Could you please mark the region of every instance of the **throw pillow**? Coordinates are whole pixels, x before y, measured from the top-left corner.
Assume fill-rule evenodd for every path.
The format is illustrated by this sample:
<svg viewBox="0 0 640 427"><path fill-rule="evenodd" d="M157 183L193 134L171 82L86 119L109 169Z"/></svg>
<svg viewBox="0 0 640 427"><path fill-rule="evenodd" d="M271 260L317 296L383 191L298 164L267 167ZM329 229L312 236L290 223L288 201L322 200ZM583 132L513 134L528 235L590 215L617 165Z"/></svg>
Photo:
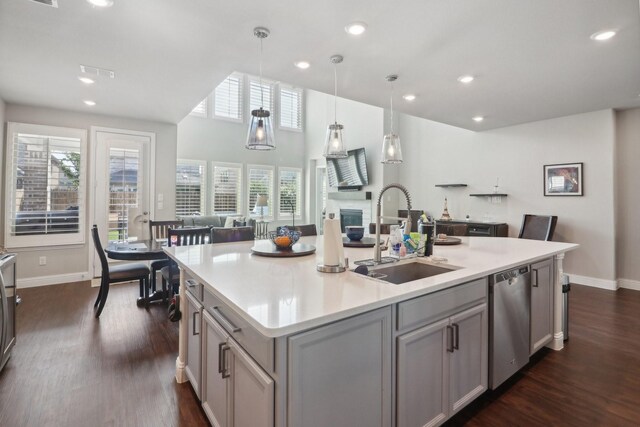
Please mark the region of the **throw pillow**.
<svg viewBox="0 0 640 427"><path fill-rule="evenodd" d="M240 216L227 216L224 226L224 228L230 228L235 227L234 222L235 221L245 221L245 218Z"/></svg>

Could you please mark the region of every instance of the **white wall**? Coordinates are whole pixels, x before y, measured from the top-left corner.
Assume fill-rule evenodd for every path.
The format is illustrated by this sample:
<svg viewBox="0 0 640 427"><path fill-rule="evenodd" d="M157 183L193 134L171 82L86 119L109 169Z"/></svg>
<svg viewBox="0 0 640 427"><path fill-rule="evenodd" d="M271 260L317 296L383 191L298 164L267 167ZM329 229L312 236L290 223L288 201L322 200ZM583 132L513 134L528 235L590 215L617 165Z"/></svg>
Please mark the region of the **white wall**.
<svg viewBox="0 0 640 427"><path fill-rule="evenodd" d="M523 213L559 215L554 240L579 243L581 248L568 254L565 263L565 270L572 274L572 280L587 282L594 285L614 287L616 278L614 211L614 115L611 109L477 133L406 115L400 115L399 133L402 141L404 160L399 172L399 181L407 185L414 199L414 208L423 209L439 217L442 213L444 197L448 198L449 211L454 219L463 219L467 214L474 220L488 219L509 223L509 236L517 236ZM543 164L584 162L584 197L544 197L543 192ZM470 197L469 194L491 192L498 176L500 184L499 191L509 194L500 204L492 204L485 198ZM469 187L458 189L434 188L434 184L465 183Z"/></svg>
<svg viewBox="0 0 640 427"><path fill-rule="evenodd" d="M155 210L154 217L160 219L175 218L175 174L177 129L176 125L94 114L73 112L46 108L7 104L4 120L8 122L17 122L85 129L90 139L90 126L97 126L130 130L152 132L156 134L156 170L155 192L164 194L164 210ZM22 284L32 286L44 284L84 279L89 278L84 274L89 270L87 250L91 247L85 244L41 249L18 249L19 257L17 275ZM39 266L39 256L47 256L47 265ZM85 238L87 242L91 239L88 228ZM87 200L91 198L90 188ZM89 140L89 148L93 144ZM88 224L93 220L90 217ZM89 175L93 172L88 170Z"/></svg>
<svg viewBox="0 0 640 427"><path fill-rule="evenodd" d="M617 183L616 202L616 230L617 276L622 286L640 289L640 264L637 257L640 252L640 228L637 223L640 216L640 192L638 188L640 181L640 123L640 108L616 112L616 179Z"/></svg>
<svg viewBox="0 0 640 427"><path fill-rule="evenodd" d="M4 101L0 97L0 140L2 144L2 148L0 151L0 170L4 171L4 156L6 144L5 134L6 124L5 116L6 112L6 105ZM4 243L4 227L0 227L0 242ZM0 173L0 188L3 189L4 187L4 173ZM0 223L4 225L4 210L0 208ZM3 192L0 190L0 194ZM4 197L1 199L4 200ZM1 207L1 201L0 204Z"/></svg>

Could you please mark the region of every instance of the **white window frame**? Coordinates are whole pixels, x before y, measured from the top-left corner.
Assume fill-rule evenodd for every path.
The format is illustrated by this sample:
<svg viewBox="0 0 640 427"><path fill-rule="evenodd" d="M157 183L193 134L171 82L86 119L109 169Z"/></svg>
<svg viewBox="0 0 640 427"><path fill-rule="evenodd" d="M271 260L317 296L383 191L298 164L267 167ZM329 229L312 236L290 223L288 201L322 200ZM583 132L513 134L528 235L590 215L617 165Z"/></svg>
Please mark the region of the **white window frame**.
<svg viewBox="0 0 640 427"><path fill-rule="evenodd" d="M9 248L56 246L81 244L85 244L86 226L86 215L88 202L87 191L87 165L89 161L87 146L87 129L79 129L9 122L7 126L6 149L5 156L6 160L5 175L5 219L4 223L5 246ZM11 235L11 220L15 202L15 185L17 177L15 162L13 155L15 136L19 134L49 136L64 138L80 139L80 169L79 174L80 180L79 184L78 231L73 233L21 235Z"/></svg>
<svg viewBox="0 0 640 427"><path fill-rule="evenodd" d="M275 202L274 197L276 173L275 167L271 165L266 165L248 164L246 167L246 214L247 218L259 219L261 215L252 212L250 200L251 195L250 192L250 186L251 182L250 180L251 170L256 169L267 170L271 171L271 183L269 193L265 195L268 197L268 204L269 210L266 216L265 214L263 219L270 221L275 218L274 213Z"/></svg>
<svg viewBox="0 0 640 427"><path fill-rule="evenodd" d="M276 116L275 113L275 104L276 82L263 78L262 79L262 86L269 86L269 102L263 108L268 109L271 114L271 120L273 124ZM251 111L260 107L259 105L252 106L251 98L252 94L252 82L260 86L260 78L257 76L253 76L249 75L247 78L247 100L248 112L247 117L251 117ZM265 97L267 93L265 90Z"/></svg>
<svg viewBox="0 0 640 427"><path fill-rule="evenodd" d="M210 190L211 198L209 205L210 211L212 215L242 215L244 211L244 184L243 180L244 176L243 164L239 163L221 162L212 161L211 164ZM218 213L215 209L215 189L216 167L235 168L239 170L238 176L240 181L238 184L239 191L238 198L237 212L231 213L226 212L224 213Z"/></svg>
<svg viewBox="0 0 640 427"><path fill-rule="evenodd" d="M304 92L302 88L294 87L294 86L281 83L279 86L278 95L279 114L278 115L278 128L282 130L290 131L295 132L303 132L304 116ZM283 89L290 92L296 92L299 94L298 101L298 105L299 127L292 127L286 126L282 124L282 119L284 116L282 110L283 106L282 97L282 93Z"/></svg>
<svg viewBox="0 0 640 427"><path fill-rule="evenodd" d="M282 172L295 172L298 176L298 191L296 201L295 219L298 220L302 219L303 207L302 209L304 198L303 171L301 168L291 167L278 167L278 174L277 186L278 190L278 220L291 220L292 218L290 210L281 210L281 199L282 191L281 182Z"/></svg>
<svg viewBox="0 0 640 427"><path fill-rule="evenodd" d="M211 104L210 98L212 98L209 94L208 96L195 106L189 114L190 116L202 118L208 118L210 109L210 102ZM205 106L204 107L204 112L200 112L195 110L201 105Z"/></svg>
<svg viewBox="0 0 640 427"><path fill-rule="evenodd" d="M242 123L244 119L244 90L245 84L244 79L244 75L234 72L228 76L216 87L212 93L211 98L212 98L211 105L212 105L211 112L211 117L215 119L233 122L238 123ZM229 78L237 78L239 83L238 94L238 118L216 115L216 105L218 101L216 97L216 92L217 88Z"/></svg>
<svg viewBox="0 0 640 427"><path fill-rule="evenodd" d="M183 165L194 166L202 167L203 171L200 186L200 211L201 215L207 215L207 210L208 204L207 202L208 186L207 161L200 160L184 159L177 159L176 166L176 172L178 163ZM178 202L177 198L178 194L177 188L180 183L176 173L176 216L178 214Z"/></svg>

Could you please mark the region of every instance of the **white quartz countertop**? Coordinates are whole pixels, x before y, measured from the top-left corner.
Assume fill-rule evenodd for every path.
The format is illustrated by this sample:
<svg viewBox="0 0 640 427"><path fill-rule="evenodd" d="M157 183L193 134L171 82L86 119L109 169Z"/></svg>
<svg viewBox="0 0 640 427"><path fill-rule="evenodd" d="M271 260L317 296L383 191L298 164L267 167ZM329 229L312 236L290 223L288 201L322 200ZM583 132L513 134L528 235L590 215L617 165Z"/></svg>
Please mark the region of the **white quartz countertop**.
<svg viewBox="0 0 640 427"><path fill-rule="evenodd" d="M575 249L577 244L509 238L477 237L462 237L462 244L453 246L434 246L434 256L447 258L446 264L462 268L450 272L398 285L374 279L349 271L342 273L319 273L315 266L322 263L322 236L302 237L301 242L316 246L316 253L308 256L285 258L263 257L250 253L255 241L165 248L166 253L192 276L202 282L208 290L221 299L266 337L277 337L287 335L453 286L517 266L546 258ZM354 261L373 257L373 248L343 248L353 270Z"/></svg>

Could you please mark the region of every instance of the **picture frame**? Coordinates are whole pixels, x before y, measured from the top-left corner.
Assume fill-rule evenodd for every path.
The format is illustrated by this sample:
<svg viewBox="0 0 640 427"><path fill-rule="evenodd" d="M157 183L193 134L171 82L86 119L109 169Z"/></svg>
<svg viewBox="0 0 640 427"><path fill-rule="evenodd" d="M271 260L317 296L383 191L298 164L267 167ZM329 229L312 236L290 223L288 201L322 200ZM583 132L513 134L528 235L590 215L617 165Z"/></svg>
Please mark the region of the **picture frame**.
<svg viewBox="0 0 640 427"><path fill-rule="evenodd" d="M583 183L583 163L572 163L544 165L544 196L583 196L584 192Z"/></svg>

